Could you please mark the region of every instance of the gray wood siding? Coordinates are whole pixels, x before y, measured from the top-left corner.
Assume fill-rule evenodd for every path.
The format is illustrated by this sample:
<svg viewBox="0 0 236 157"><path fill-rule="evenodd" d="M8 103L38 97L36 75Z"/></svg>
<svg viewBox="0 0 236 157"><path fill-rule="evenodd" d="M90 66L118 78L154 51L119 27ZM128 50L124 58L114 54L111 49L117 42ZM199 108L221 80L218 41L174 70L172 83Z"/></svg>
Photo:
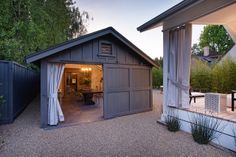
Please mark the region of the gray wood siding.
<svg viewBox="0 0 236 157"><path fill-rule="evenodd" d="M99 39L95 39L91 41L72 48L68 50L62 52L58 54L52 56L45 59L46 62L64 62L85 63L98 63L103 64L107 63L114 64L138 65L142 64L149 65L145 60L140 57L134 52L126 46L123 44L109 38L109 39L105 38L101 38ZM107 56L101 55L100 50L100 43L104 41L109 41L112 45L112 52L113 52L111 56Z"/></svg>
<svg viewBox="0 0 236 157"><path fill-rule="evenodd" d="M150 74L152 68L143 66L138 66L111 64L105 64L104 67L104 80L104 118L112 118L118 116L151 110L152 108L152 100L151 94L152 94Z"/></svg>
<svg viewBox="0 0 236 157"><path fill-rule="evenodd" d="M14 62L6 61L0 61L0 96L4 96L5 102L1 107L0 105L0 124L5 123L11 123L24 109L32 100L36 95L38 92L39 78L39 74L34 71L28 69Z"/></svg>
<svg viewBox="0 0 236 157"><path fill-rule="evenodd" d="M47 63L43 62L41 62L41 64L40 71L41 69L40 78L40 119L41 127L46 127L48 122L48 104L47 87Z"/></svg>
<svg viewBox="0 0 236 157"><path fill-rule="evenodd" d="M40 100L41 105L40 109L41 115L41 127L46 127L48 119L47 98L47 63L84 64L103 64L104 69L103 72L104 88L104 92L107 91L104 95L104 117L109 118L117 116L122 115L149 110L151 109L151 98L150 94L151 88L150 77L151 73L150 73L152 65L144 59L137 55L137 53L132 50L118 40L113 38L109 36L97 38L85 43L66 50L41 60L41 95ZM107 56L101 55L100 50L100 45L102 41L108 42L112 44L112 56Z"/></svg>
<svg viewBox="0 0 236 157"><path fill-rule="evenodd" d="M1 113L0 119L0 123L5 123L14 121L13 120L13 108L11 96L12 94L12 84L9 82L12 82L12 77L9 77L12 69L9 68L9 62L1 62L0 65L0 96L3 96L6 102L5 104L0 107L0 115Z"/></svg>

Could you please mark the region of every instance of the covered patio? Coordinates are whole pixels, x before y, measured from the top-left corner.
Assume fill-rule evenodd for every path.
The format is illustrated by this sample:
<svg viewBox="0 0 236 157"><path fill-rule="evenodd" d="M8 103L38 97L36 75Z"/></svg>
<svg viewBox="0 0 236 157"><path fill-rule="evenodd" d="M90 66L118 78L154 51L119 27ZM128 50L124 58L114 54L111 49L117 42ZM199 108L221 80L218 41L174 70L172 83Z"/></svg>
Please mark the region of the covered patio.
<svg viewBox="0 0 236 157"><path fill-rule="evenodd" d="M196 102L192 101L191 100L190 107L187 109L184 110L189 111L203 114L214 117L224 120L230 121L235 123L236 121L236 115L234 111L233 112L231 106L227 105L225 109L225 111L218 112L206 109L205 106L205 97L201 97L196 99Z"/></svg>
<svg viewBox="0 0 236 157"><path fill-rule="evenodd" d="M163 84L164 88L163 93L163 113L161 119L164 122L165 117L169 115L169 110L172 109L176 111L178 117L181 121L181 127L183 131L191 132L190 123L191 125L191 117L195 115L195 113L202 113L206 117L211 116L221 120L221 125L226 127L223 131L217 130L214 131L222 133L220 137L212 142L227 148L236 151L234 137L232 128L234 127L236 121L235 120L236 116L235 111L230 111L231 109L225 106L225 111L221 110L220 112L214 112L206 110L206 104L217 104L221 105L226 104L221 102L224 98L217 98L217 103L205 103L206 98L199 98L195 104L189 102L190 76L191 55L192 25L196 24L200 25L223 25L232 38L236 43L236 12L235 14L236 6L236 2L233 0L223 0L225 1L217 0L212 1L210 0L185 0L140 26L138 30L142 32L161 26L163 27L163 39L164 43L163 48L164 48L163 57ZM220 93L215 93L212 95L220 95Z"/></svg>

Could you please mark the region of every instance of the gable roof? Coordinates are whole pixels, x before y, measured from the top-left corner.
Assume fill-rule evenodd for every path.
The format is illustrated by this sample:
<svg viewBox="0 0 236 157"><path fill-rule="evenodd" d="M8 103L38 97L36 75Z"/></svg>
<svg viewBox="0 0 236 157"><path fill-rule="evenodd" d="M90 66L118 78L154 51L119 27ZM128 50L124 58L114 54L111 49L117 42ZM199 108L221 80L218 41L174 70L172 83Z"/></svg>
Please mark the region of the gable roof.
<svg viewBox="0 0 236 157"><path fill-rule="evenodd" d="M143 32L150 29L160 26L160 25L162 21L162 20L179 11L199 1L200 0L185 0L181 2L167 10L161 14L155 17L142 25L137 28L138 31Z"/></svg>
<svg viewBox="0 0 236 157"><path fill-rule="evenodd" d="M41 51L31 54L26 57L26 62L28 63L32 63L40 60L47 57L55 54L62 51L81 44L99 37L110 34L112 35L135 52L141 57L149 63L155 67L159 67L152 59L141 50L137 47L131 42L122 35L112 27L109 27L104 29L85 35L84 35L75 39L70 40L62 43Z"/></svg>

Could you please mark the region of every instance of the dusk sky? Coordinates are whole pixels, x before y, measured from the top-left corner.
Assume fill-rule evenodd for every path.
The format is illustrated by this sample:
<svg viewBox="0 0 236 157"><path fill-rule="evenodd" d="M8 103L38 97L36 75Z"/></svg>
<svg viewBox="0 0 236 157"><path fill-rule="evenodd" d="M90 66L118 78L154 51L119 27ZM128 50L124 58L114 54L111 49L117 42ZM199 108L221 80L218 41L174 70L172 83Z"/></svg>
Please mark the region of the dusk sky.
<svg viewBox="0 0 236 157"><path fill-rule="evenodd" d="M76 0L79 7L80 11L87 11L93 19L92 21L89 21L87 29L88 29L88 33L111 26L113 27L143 51L152 58L163 56L163 43L162 28L158 28L141 33L137 31L137 27L139 26L168 9L181 1L182 0L170 0L166 1L160 0ZM199 35L203 27L204 26L193 26L193 43L198 42Z"/></svg>

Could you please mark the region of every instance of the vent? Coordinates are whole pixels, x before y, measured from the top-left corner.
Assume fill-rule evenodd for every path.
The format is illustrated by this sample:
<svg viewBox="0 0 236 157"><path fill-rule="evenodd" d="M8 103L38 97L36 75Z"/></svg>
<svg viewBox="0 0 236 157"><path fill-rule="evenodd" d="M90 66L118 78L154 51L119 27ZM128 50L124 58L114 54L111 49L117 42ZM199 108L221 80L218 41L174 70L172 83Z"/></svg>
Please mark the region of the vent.
<svg viewBox="0 0 236 157"><path fill-rule="evenodd" d="M112 55L112 44L108 43L101 43L101 53L103 54Z"/></svg>

